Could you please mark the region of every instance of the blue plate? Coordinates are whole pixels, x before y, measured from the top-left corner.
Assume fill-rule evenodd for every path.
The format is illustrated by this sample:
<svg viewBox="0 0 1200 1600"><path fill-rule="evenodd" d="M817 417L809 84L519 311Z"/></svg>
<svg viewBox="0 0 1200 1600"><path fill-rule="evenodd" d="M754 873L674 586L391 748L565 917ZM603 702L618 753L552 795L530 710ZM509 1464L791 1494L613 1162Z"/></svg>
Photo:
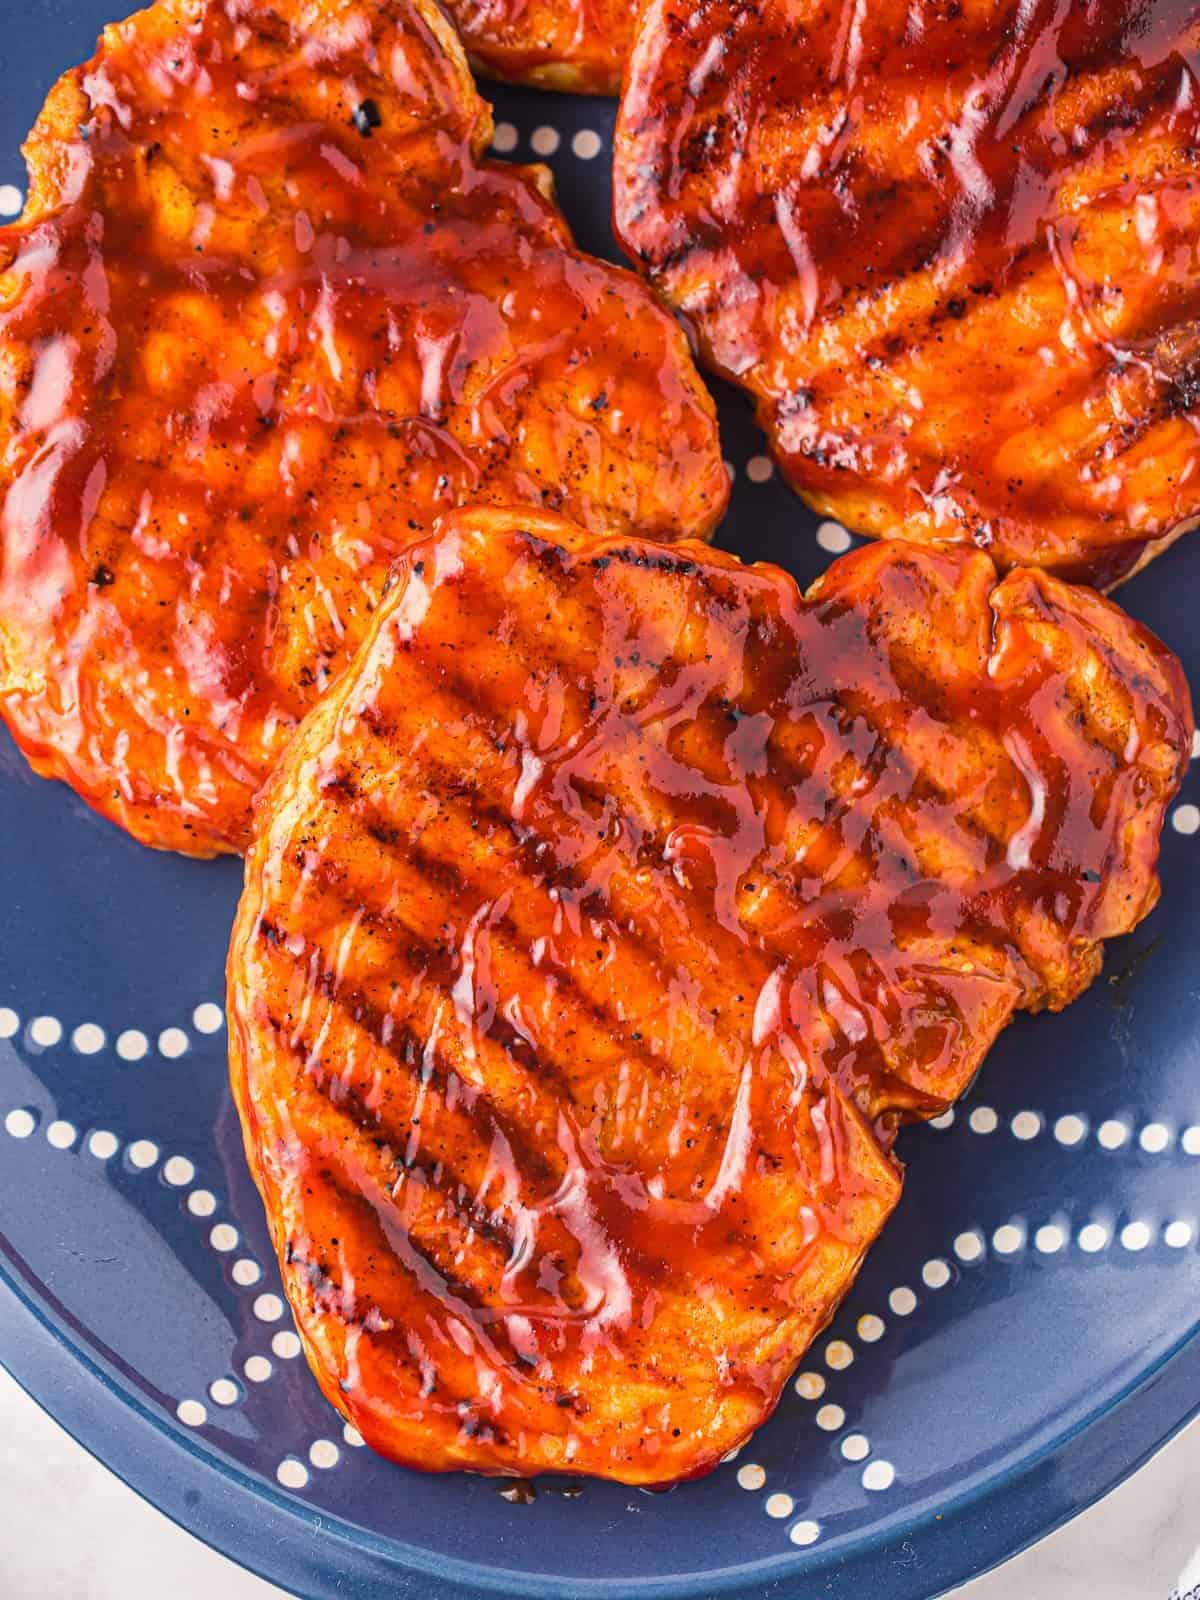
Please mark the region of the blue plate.
<svg viewBox="0 0 1200 1600"><path fill-rule="evenodd" d="M63 787L36 780L6 738L0 744L0 899L8 907L0 974L0 1359L76 1436L171 1516L246 1565L304 1596L792 1596L862 1596L923 1600L1012 1553L1107 1490L1175 1430L1199 1403L1200 996L1192 942L1200 893L1200 781L1191 776L1163 839L1164 902L1133 938L1111 947L1105 976L1064 1018L1018 1019L947 1126L908 1130L899 1145L911 1168L903 1202L849 1298L770 1424L712 1478L657 1496L597 1483L541 1488L533 1505L509 1504L489 1480L415 1475L371 1457L323 1401L299 1358L227 1091L221 1012L223 958L241 867L152 855L94 816ZM498 91L498 147L519 158L548 154L581 241L608 255L609 104ZM30 0L6 14L0 115L0 211L16 209L24 177L17 146L57 72L88 55L111 0ZM837 525L818 523L774 477L743 401L723 394L721 421L737 487L722 542L747 557L776 559L807 582L849 541ZM1123 601L1200 671L1200 547L1185 539L1123 593Z"/></svg>

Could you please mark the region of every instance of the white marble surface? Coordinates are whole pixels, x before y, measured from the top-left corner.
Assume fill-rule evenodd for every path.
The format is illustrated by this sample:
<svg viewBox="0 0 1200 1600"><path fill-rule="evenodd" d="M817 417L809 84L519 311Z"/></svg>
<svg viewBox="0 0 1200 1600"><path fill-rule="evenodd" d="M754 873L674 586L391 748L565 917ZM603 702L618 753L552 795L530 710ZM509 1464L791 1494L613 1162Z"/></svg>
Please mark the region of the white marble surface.
<svg viewBox="0 0 1200 1600"><path fill-rule="evenodd" d="M0 1370L0 1596L5 1600L270 1600L283 1592L242 1571L174 1526L88 1456ZM1173 1592L1200 1582L1200 1563L1183 1578L1200 1540L1200 1423L1196 1423L1111 1497L1006 1566L956 1591L956 1600L1172 1600Z"/></svg>

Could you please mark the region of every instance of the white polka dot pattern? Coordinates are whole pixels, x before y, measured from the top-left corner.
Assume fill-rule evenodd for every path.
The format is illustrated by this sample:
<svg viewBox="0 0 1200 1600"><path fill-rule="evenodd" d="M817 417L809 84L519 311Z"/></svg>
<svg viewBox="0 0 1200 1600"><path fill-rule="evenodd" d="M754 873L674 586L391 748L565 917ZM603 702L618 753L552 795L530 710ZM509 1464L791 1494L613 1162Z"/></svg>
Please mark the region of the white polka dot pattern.
<svg viewBox="0 0 1200 1600"><path fill-rule="evenodd" d="M602 141L599 135L592 130L585 129L578 132L574 135L572 142L573 153L582 160L591 160L600 154L602 147Z"/></svg>
<svg viewBox="0 0 1200 1600"><path fill-rule="evenodd" d="M1136 1255L1159 1243L1177 1253L1192 1245L1197 1233L1191 1221L1175 1218L1157 1226L1136 1216L1121 1227L1117 1237L1123 1251ZM1070 1243L1070 1229L1057 1220L1038 1225L1029 1237L1041 1256L1059 1255ZM1001 1257L1014 1257L1026 1246L1026 1224L1016 1219L994 1229L991 1246ZM1082 1254L1097 1254L1108 1248L1113 1236L1107 1224L1093 1219L1080 1226L1075 1240ZM1166 1122L1145 1123L1135 1141L1144 1152L1156 1155L1172 1147L1173 1136ZM986 1258L987 1245L977 1228L956 1235L952 1253L965 1264ZM81 1141L97 1161L110 1160L122 1148L117 1135L105 1129L95 1129ZM826 1367L837 1374L854 1363L856 1352L849 1338L834 1338L826 1344L823 1354ZM196 1174L191 1160L174 1154L162 1162L163 1181L178 1189L190 1185ZM53 1148L70 1151L81 1139L75 1125L60 1117L46 1124L46 1140ZM894 1482L894 1466L885 1460L870 1460L862 1475L863 1488L880 1493ZM34 1112L17 1106L5 1114L4 1129L11 1138L26 1139L38 1126ZM814 1408L814 1421L823 1432L840 1433L847 1419L843 1406L827 1400ZM805 1371L794 1380L795 1393L815 1405L827 1393L827 1380L820 1372ZM954 1278L947 1260L933 1256L921 1266L921 1281L934 1291L946 1287ZM208 1398L223 1409L237 1405L243 1394L235 1379L220 1376L209 1385ZM161 1161L158 1145L140 1138L127 1146L129 1166L146 1171ZM1132 1141L1133 1132L1126 1122L1111 1118L1099 1127L1097 1141L1107 1148L1120 1148ZM281 1361L295 1360L303 1350L296 1332L279 1328L271 1337L272 1354ZM268 1292L257 1295L252 1310L258 1322L279 1322L287 1309L278 1295ZM341 1457L333 1440L317 1439L308 1447L309 1464L321 1470L331 1470ZM864 1313L856 1319L855 1333L864 1346L878 1342L886 1332L886 1322L874 1313ZM1083 1119L1066 1116L1052 1124L1056 1140L1067 1147L1080 1142L1087 1132ZM856 1464L872 1454L866 1434L850 1433L837 1446L842 1460ZM909 1317L918 1309L918 1297L904 1284L890 1290L887 1303L894 1316ZM229 1223L217 1223L206 1236L213 1250L228 1254L238 1246L239 1231ZM248 1383L263 1384L273 1375L273 1363L263 1354L246 1356L241 1369ZM177 1416L187 1427L200 1428L208 1422L207 1408L201 1401L187 1397L178 1403ZM185 1202L191 1215L206 1218L217 1209L217 1196L209 1189L193 1188ZM305 1487L309 1475L303 1462L289 1455L279 1467L280 1481L287 1487ZM233 1263L232 1279L243 1287L259 1282L262 1268L247 1256ZM784 1520L795 1510L790 1495L778 1490L762 1503L768 1515ZM766 1469L756 1462L738 1468L738 1481L745 1489L758 1490L766 1484ZM820 1536L820 1524L808 1519L795 1525L794 1543L814 1543ZM1200 1126L1183 1129L1178 1146L1186 1154L1200 1154ZM342 1436L347 1446L360 1447L362 1435L347 1423ZM1039 1132L1044 1123L1039 1113L1028 1113ZM1009 1125L1017 1137L1019 1112Z"/></svg>
<svg viewBox="0 0 1200 1600"><path fill-rule="evenodd" d="M1102 1149L1112 1152L1136 1146L1144 1153L1157 1156L1171 1151L1176 1146L1189 1156L1200 1155L1200 1126L1190 1126L1178 1131L1162 1120L1151 1120L1139 1128L1123 1118L1111 1117L1100 1121L1094 1136ZM1022 1142L1034 1140L1048 1125L1055 1141L1067 1150L1085 1145L1089 1134L1089 1122L1084 1116L1074 1113L1060 1114L1052 1123L1038 1110L1022 1110L1012 1115L1007 1125L1012 1136ZM972 1133L985 1136L994 1133L1000 1125L1000 1117L991 1106L976 1106L967 1113L966 1124ZM927 1127L944 1131L953 1125L954 1118L943 1115L928 1122Z"/></svg>
<svg viewBox="0 0 1200 1600"><path fill-rule="evenodd" d="M47 1015L41 1015L32 1019L27 1030L30 1044L39 1048L52 1048L60 1042L63 1036L63 1026L57 1018Z"/></svg>
<svg viewBox="0 0 1200 1600"><path fill-rule="evenodd" d="M177 1155L169 1157L163 1166L162 1173L165 1181L174 1187L184 1187L191 1182L195 1175L195 1170L191 1161L184 1157Z"/></svg>
<svg viewBox="0 0 1200 1600"><path fill-rule="evenodd" d="M933 1259L925 1263L922 1269L922 1278L927 1287L937 1290L943 1288L949 1283L951 1276L950 1268L944 1260L938 1259Z"/></svg>
<svg viewBox="0 0 1200 1600"><path fill-rule="evenodd" d="M123 1060L134 1062L143 1059L147 1053L149 1046L147 1036L138 1029L129 1029L124 1031L116 1039L116 1051Z"/></svg>
<svg viewBox="0 0 1200 1600"><path fill-rule="evenodd" d="M816 538L819 547L828 554L839 555L849 550L852 542L849 533L841 524L835 521L823 521L818 527Z"/></svg>
<svg viewBox="0 0 1200 1600"><path fill-rule="evenodd" d="M287 1488L295 1490L304 1488L309 1483L309 1475L308 1470L302 1462L292 1457L288 1457L281 1461L277 1469L276 1476L281 1485Z"/></svg>
<svg viewBox="0 0 1200 1600"><path fill-rule="evenodd" d="M210 1035L219 1032L224 1025L224 1014L220 1006L210 1002L206 1002L197 1006L193 1013L193 1024L197 1031L203 1034Z"/></svg>

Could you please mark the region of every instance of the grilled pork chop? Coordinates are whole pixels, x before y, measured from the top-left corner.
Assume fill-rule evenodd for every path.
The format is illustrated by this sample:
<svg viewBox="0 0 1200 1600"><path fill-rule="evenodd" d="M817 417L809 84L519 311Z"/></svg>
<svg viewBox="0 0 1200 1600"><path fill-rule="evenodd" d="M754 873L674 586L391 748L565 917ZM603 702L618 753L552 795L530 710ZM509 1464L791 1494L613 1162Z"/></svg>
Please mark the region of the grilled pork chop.
<svg viewBox="0 0 1200 1600"><path fill-rule="evenodd" d="M1191 744L1191 709L1178 662L1110 603L1034 570L999 579L986 555L882 543L842 558L801 598L790 576L697 546L593 539L553 515L462 510L405 555L354 665L306 721L262 794L229 961L231 1075L246 1141L300 1332L322 1390L379 1451L413 1467L523 1474L555 1469L654 1485L707 1472L770 1413L792 1366L833 1312L900 1195L901 1168L889 1152L898 1119L936 1115L963 1090L1014 1010L1064 1007L1096 976L1104 938L1131 930L1156 901L1159 830Z"/></svg>
<svg viewBox="0 0 1200 1600"><path fill-rule="evenodd" d="M446 0L446 8L458 26L471 58L484 73L507 81L579 93L614 95L619 91L623 67L632 44L636 6L629 0Z"/></svg>
<svg viewBox="0 0 1200 1600"><path fill-rule="evenodd" d="M666 299L692 319L711 365L749 391L781 467L807 501L863 533L980 545L1002 565L1037 564L1108 587L1153 555L1200 516L1200 101L1194 76L1200 14L1192 0L1009 0L961 5L940 0L825 6L810 0L647 0L620 114L615 160L618 231Z"/></svg>
<svg viewBox="0 0 1200 1600"><path fill-rule="evenodd" d="M294 725L345 664L364 631L396 552L462 499L560 506L597 531L648 529L655 538L706 537L728 496L712 405L675 324L633 276L576 252L543 171L482 161L492 125L454 33L433 0L166 0L105 32L96 57L56 85L26 147L33 185L24 219L0 230L0 709L36 770L61 779L144 842L200 855L243 847L252 795Z"/></svg>

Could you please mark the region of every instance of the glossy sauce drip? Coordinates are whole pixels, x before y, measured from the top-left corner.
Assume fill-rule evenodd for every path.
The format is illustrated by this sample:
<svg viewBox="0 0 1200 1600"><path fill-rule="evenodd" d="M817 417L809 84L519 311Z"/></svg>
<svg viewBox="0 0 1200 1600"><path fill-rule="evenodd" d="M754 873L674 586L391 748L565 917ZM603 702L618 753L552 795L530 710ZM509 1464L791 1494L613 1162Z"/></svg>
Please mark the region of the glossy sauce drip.
<svg viewBox="0 0 1200 1600"><path fill-rule="evenodd" d="M899 1118L934 1115L963 1090L1014 1009L1064 1006L1096 975L1100 939L1132 927L1155 900L1158 829L1191 744L1188 696L1175 658L1105 601L1029 572L999 582L986 557L877 546L838 561L805 601L785 574L688 547L588 541L560 520L484 511L457 513L439 539L411 550L355 671L305 727L266 795L231 956L234 1080L297 1312L327 1391L378 1448L416 1464L500 1471L579 1470L653 1484L707 1470L772 1409L791 1365L832 1313L900 1192L889 1150Z"/></svg>
<svg viewBox="0 0 1200 1600"><path fill-rule="evenodd" d="M542 172L481 161L491 124L447 23L422 0L344 7L214 3L157 8L107 32L96 60L58 85L28 147L34 185L27 217L0 233L0 693L13 730L32 758L149 841L201 853L241 847L252 793L290 729L341 669L366 628L396 553L462 500L560 506L595 530L645 529L665 539L708 534L728 494L713 414L678 329L631 276L575 252Z"/></svg>
<svg viewBox="0 0 1200 1600"><path fill-rule="evenodd" d="M1036 0L1036 4L796 5L779 0L654 0L646 9L617 134L616 207L622 239L672 301L691 316L714 364L750 389L782 464L801 493L863 532L977 543L1003 563L1036 562L1104 586L1120 579L1154 546L1200 514L1196 390L1200 298L1197 57L1200 11L1182 0L1129 0L1099 7L1079 0Z"/></svg>

